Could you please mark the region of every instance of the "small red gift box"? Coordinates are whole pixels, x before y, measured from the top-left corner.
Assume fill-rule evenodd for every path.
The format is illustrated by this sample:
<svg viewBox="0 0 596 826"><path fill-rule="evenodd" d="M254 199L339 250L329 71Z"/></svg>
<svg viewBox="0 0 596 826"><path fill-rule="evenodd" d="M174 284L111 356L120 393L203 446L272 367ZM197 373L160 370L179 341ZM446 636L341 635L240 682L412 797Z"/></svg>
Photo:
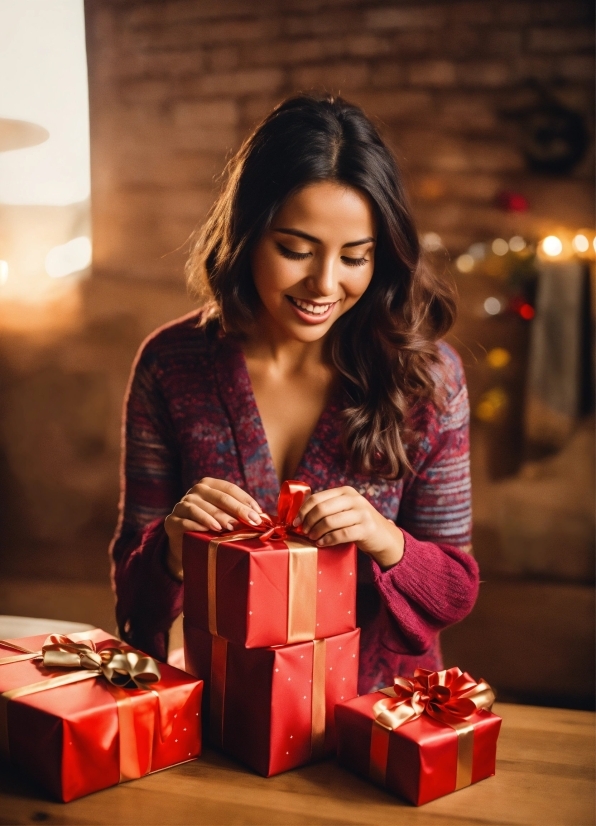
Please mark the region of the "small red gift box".
<svg viewBox="0 0 596 826"><path fill-rule="evenodd" d="M354 630L356 626L356 548L354 543L320 549L296 532L291 523L310 489L302 483L285 482L281 490L276 521L267 517L260 528L251 528L226 535L207 533L189 533L184 536L183 559L184 581L184 615L188 624L249 648L260 648L325 638Z"/></svg>
<svg viewBox="0 0 596 826"><path fill-rule="evenodd" d="M416 671L414 679L395 678L394 687L358 697L337 705L335 710L339 763L417 805L420 805L493 775L495 771L496 747L502 719L489 711L494 697L489 686L482 681L478 683L455 667L441 672Z"/></svg>
<svg viewBox="0 0 596 826"><path fill-rule="evenodd" d="M264 776L271 776L333 753L335 746L334 708L337 702L357 695L359 629L326 639L269 648L249 649L190 626L185 622L185 657L188 670L205 681L206 701L204 706L205 726L210 744L245 763Z"/></svg>
<svg viewBox="0 0 596 826"><path fill-rule="evenodd" d="M65 802L104 788L198 757L201 751L201 713L202 682L175 668L156 662L123 644L99 629L65 636L38 636L0 642L0 754L46 789L52 795Z"/></svg>

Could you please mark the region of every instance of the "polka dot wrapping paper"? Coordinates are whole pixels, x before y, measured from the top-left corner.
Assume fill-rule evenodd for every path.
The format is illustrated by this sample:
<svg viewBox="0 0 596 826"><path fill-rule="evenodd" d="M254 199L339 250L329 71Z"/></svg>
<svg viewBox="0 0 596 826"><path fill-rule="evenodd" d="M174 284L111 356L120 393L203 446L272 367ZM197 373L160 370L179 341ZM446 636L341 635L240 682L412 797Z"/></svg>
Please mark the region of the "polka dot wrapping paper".
<svg viewBox="0 0 596 826"><path fill-rule="evenodd" d="M184 538L183 562L184 574L184 616L190 625L249 648L260 648L326 638L354 630L356 626L356 582L357 553L354 543L328 548L318 548L303 538L289 536L286 540L271 538L264 542L254 533L240 531L237 536L222 537L211 533L187 533Z"/></svg>
<svg viewBox="0 0 596 826"><path fill-rule="evenodd" d="M184 635L186 668L194 675L205 681L204 720L205 735L209 743L248 765L263 776L271 776L332 754L335 750L335 704L357 696L359 628L324 639L274 647L249 649L192 626L185 617Z"/></svg>

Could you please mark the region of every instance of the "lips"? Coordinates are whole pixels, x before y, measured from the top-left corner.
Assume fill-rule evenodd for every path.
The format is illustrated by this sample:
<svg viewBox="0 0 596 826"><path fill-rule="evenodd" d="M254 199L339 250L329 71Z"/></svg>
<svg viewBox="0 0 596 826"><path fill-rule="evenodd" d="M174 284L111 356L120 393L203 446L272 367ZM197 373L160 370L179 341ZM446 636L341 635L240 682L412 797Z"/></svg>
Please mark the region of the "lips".
<svg viewBox="0 0 596 826"><path fill-rule="evenodd" d="M310 324L318 324L323 323L329 319L333 312L337 302L328 303L314 302L297 298L287 295L285 296L297 317L303 322Z"/></svg>

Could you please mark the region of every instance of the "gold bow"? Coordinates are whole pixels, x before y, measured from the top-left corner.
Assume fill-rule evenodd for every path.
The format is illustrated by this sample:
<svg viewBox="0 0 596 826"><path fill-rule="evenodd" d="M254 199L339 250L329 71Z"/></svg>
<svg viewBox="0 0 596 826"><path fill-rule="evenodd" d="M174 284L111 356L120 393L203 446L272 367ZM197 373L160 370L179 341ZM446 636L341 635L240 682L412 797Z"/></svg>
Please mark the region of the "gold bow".
<svg viewBox="0 0 596 826"><path fill-rule="evenodd" d="M137 726L130 694L123 689L139 689L151 691L159 704L159 696L152 685L161 679L159 667L154 659L138 652L114 639L100 642L99 649L91 639L76 641L63 635L50 635L46 639L40 651L29 651L9 641L0 640L0 644L22 653L17 655L0 659L0 665L30 659L41 659L45 668L66 668L66 673L51 676L35 683L12 689L0 694L0 755L10 758L7 709L8 702L27 695L102 676L108 681L110 690L116 703L119 725L120 781L141 777L150 770L154 725L154 721L144 721ZM138 745L139 730L146 743L146 760L141 761Z"/></svg>
<svg viewBox="0 0 596 826"><path fill-rule="evenodd" d="M50 635L43 644L40 655L45 667L85 669L102 675L114 686L125 688L149 689L152 684L160 680L161 674L157 663L154 659L122 645L115 640L109 641L117 644L117 646L103 647L98 651L93 640L83 640L76 642L65 636L59 635Z"/></svg>
<svg viewBox="0 0 596 826"><path fill-rule="evenodd" d="M424 713L441 722L449 724L456 723L469 719L476 710L483 709L490 710L495 698L491 687L483 680L476 682L470 675L456 667L437 672L417 668L412 679L395 677L393 687L381 690L389 696L377 702L373 707L376 722L384 728L392 731L409 721L418 718Z"/></svg>
<svg viewBox="0 0 596 826"><path fill-rule="evenodd" d="M454 729L457 735L458 745L455 790L471 784L473 763L474 725L468 721L476 711L481 709L490 710L495 698L491 687L483 680L477 682L467 673L454 666L439 673L417 668L412 679L395 677L393 687L380 690L388 696L376 702L373 707L374 718L371 733L369 773L372 778L385 786L389 746L388 733L425 714Z"/></svg>

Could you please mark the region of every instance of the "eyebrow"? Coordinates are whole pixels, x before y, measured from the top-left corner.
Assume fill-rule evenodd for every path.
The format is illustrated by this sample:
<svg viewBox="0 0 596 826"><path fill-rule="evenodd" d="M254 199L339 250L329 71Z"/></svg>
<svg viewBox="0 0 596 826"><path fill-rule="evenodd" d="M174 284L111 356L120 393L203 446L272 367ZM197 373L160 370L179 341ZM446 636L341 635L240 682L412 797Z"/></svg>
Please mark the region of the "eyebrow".
<svg viewBox="0 0 596 826"><path fill-rule="evenodd" d="M287 228L273 228L273 231L298 237L317 244L321 244L321 240L299 230ZM356 241L346 243L342 245L342 248L349 247L354 247L375 241L374 237L366 237L366 238Z"/></svg>

